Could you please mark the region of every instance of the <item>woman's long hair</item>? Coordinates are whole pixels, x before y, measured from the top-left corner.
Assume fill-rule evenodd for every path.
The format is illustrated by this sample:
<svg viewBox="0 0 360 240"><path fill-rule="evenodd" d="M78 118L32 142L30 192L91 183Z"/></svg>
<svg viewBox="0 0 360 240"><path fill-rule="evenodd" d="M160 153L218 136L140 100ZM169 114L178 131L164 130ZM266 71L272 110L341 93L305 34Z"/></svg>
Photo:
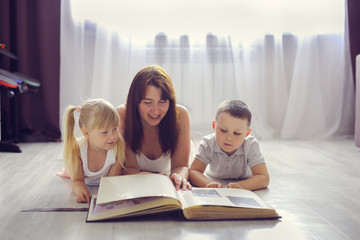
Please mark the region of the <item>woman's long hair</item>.
<svg viewBox="0 0 360 240"><path fill-rule="evenodd" d="M173 85L169 76L165 70L159 66L148 66L139 71L134 78L130 87L126 104L126 112L124 136L126 144L131 148L134 153L138 153L141 152L141 143L143 135L143 128L139 111L139 105L145 96L147 86L153 86L162 89L162 99L169 100L169 109L165 116L161 121L159 125L159 138L161 147L163 152L171 154L174 150L177 142L178 134L178 128L175 93Z"/></svg>

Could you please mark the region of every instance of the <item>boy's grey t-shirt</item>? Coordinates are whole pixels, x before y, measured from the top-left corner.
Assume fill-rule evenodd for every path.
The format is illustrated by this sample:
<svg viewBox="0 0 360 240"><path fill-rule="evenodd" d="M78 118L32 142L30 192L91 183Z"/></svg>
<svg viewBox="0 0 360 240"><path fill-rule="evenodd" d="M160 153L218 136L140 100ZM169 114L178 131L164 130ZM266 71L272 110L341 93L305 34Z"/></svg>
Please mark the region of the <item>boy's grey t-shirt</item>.
<svg viewBox="0 0 360 240"><path fill-rule="evenodd" d="M262 153L260 151L259 143L253 136L249 135L244 141L242 145L236 152L229 156L224 152L221 149L218 145L215 140L215 133L205 136L201 139L198 151L195 156L195 158L201 161L206 165L210 165L208 168L206 173L210 176L217 178L224 179L231 179L248 178L252 176L251 168L258 164L265 163L265 160Z"/></svg>

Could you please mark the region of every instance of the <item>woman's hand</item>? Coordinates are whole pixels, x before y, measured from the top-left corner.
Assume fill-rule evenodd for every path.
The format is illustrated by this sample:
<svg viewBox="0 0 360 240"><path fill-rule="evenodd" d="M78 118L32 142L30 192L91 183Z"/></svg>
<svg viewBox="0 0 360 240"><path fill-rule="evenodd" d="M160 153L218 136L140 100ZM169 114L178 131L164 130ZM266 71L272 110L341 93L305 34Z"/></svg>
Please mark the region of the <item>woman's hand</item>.
<svg viewBox="0 0 360 240"><path fill-rule="evenodd" d="M181 175L176 173L172 173L170 176L170 178L172 181L177 191L178 190L181 188L183 189L181 190L191 190L192 188L191 184Z"/></svg>

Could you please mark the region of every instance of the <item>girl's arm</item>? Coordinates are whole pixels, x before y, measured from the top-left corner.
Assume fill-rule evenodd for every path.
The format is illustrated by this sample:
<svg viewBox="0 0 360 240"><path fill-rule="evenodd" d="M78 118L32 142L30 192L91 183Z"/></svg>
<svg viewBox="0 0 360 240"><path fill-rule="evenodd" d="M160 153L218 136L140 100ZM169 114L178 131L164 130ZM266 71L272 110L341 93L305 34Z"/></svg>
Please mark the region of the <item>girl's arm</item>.
<svg viewBox="0 0 360 240"><path fill-rule="evenodd" d="M188 112L184 106L177 105L177 109L179 114L178 117L179 129L179 133L176 147L171 157L171 171L170 178L174 183L176 189L182 188L183 189L191 189L191 185L187 181L189 177L189 171L188 164L190 152L190 123L189 116Z"/></svg>
<svg viewBox="0 0 360 240"><path fill-rule="evenodd" d="M257 190L265 188L269 185L269 174L265 163L263 163L255 166L251 168L253 175L253 176L245 180L244 180L237 182L230 182L227 187L230 188L241 188L251 190Z"/></svg>
<svg viewBox="0 0 360 240"><path fill-rule="evenodd" d="M195 158L191 165L190 170L190 183L194 185L200 187L222 188L223 186L221 183L215 182L212 181L203 175L204 172L206 168L206 165L201 161Z"/></svg>
<svg viewBox="0 0 360 240"><path fill-rule="evenodd" d="M82 167L82 162L79 158L79 168L76 175L73 177L71 181L72 185L72 189L76 196L77 200L77 202L85 202L90 203L90 193L86 186L84 179L84 175Z"/></svg>

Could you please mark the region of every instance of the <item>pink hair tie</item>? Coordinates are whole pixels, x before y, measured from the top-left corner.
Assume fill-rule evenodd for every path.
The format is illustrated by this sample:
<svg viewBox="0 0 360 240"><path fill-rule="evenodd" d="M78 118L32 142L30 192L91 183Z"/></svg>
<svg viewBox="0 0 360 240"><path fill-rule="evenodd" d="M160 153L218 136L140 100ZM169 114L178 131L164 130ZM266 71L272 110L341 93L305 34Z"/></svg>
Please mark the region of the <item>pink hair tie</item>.
<svg viewBox="0 0 360 240"><path fill-rule="evenodd" d="M81 109L81 106L76 106L76 111L80 113Z"/></svg>

